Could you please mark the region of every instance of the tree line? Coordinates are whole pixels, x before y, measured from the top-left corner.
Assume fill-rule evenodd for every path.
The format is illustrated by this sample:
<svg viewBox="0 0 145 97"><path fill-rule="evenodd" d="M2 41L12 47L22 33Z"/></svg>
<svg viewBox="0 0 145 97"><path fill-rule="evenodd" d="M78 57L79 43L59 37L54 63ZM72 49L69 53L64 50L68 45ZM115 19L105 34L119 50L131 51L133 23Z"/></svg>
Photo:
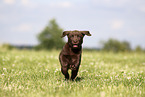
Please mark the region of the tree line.
<svg viewBox="0 0 145 97"><path fill-rule="evenodd" d="M65 41L60 37L63 31L63 30L57 23L55 19L51 19L53 20L50 20L47 26L37 35L37 40L38 38L39 43L38 45L33 47L31 46L24 47L22 46L13 46L9 44L3 44L1 47L9 49L12 49L16 47L16 48L21 49L25 48L30 49L40 50L45 49L45 50L56 49L61 49L65 43ZM120 52L129 52L133 51L140 52L145 52L144 48L143 50L140 46L138 46L133 50L131 47L130 43L127 41L122 41L122 42L116 39L114 39L110 38L110 39L106 41L102 41L101 44L102 44L102 48L99 50L103 51Z"/></svg>

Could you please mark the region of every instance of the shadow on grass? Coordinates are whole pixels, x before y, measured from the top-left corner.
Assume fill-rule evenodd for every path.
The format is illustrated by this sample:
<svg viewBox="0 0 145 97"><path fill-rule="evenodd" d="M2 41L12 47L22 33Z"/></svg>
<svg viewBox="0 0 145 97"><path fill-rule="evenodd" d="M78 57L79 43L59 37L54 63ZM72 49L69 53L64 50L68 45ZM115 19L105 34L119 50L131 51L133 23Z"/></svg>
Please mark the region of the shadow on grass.
<svg viewBox="0 0 145 97"><path fill-rule="evenodd" d="M78 82L79 82L83 80L85 78L83 77L78 77L73 81Z"/></svg>
<svg viewBox="0 0 145 97"><path fill-rule="evenodd" d="M85 78L83 77L77 77L73 80L69 79L63 79L63 80L63 81L68 82L79 82L83 80ZM61 79L56 79L59 81L61 81L62 79L60 78Z"/></svg>

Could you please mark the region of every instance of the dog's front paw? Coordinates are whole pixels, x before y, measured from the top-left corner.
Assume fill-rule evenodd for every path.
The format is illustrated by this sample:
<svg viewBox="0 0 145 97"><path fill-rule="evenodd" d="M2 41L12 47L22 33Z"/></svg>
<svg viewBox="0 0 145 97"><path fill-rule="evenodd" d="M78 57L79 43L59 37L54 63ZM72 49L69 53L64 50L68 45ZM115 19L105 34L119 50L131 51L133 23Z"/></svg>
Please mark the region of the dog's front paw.
<svg viewBox="0 0 145 97"><path fill-rule="evenodd" d="M74 65L70 65L70 69L72 70L76 70L76 66Z"/></svg>

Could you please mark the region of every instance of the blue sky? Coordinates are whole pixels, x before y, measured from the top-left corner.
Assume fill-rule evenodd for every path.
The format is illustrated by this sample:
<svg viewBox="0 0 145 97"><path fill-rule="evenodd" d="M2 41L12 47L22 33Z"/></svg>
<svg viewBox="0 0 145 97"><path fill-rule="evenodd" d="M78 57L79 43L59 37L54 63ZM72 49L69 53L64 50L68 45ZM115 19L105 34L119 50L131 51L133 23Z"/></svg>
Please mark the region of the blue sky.
<svg viewBox="0 0 145 97"><path fill-rule="evenodd" d="M37 38L36 37L38 33L40 33L52 18L55 18L57 22L60 26L62 28L65 30L89 30L92 35L92 37L85 37L83 46L86 47L100 47L100 41L103 40L107 40L110 38L115 38L121 41L125 40L130 42L132 47L134 48L135 46L139 45L144 48L145 48L145 0L0 0L0 44L4 43L19 44L30 45L34 45L38 44Z"/></svg>

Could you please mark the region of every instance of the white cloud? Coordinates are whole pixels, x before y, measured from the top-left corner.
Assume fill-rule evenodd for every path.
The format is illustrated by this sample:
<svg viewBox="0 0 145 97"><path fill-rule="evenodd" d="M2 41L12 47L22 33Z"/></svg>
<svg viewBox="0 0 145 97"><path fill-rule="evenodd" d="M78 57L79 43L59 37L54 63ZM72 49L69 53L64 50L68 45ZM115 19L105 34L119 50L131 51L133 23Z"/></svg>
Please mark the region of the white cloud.
<svg viewBox="0 0 145 97"><path fill-rule="evenodd" d="M28 5L29 4L29 0L21 0L21 3L24 5Z"/></svg>
<svg viewBox="0 0 145 97"><path fill-rule="evenodd" d="M129 4L127 3L131 0L92 0L92 3L96 5L102 5L108 7L121 7L127 4Z"/></svg>
<svg viewBox="0 0 145 97"><path fill-rule="evenodd" d="M54 2L50 4L51 7L55 7L64 8L68 8L72 6L72 3L67 1L65 2Z"/></svg>
<svg viewBox="0 0 145 97"><path fill-rule="evenodd" d="M95 6L99 6L107 8L120 8L124 9L129 12L134 12L132 11L138 10L142 12L145 12L145 0L91 0L92 5Z"/></svg>
<svg viewBox="0 0 145 97"><path fill-rule="evenodd" d="M139 9L140 11L145 13L145 6L141 6Z"/></svg>
<svg viewBox="0 0 145 97"><path fill-rule="evenodd" d="M6 4L12 5L15 4L19 5L20 4L25 7L34 8L38 7L36 6L37 4L36 3L31 1L32 0L4 0L2 1Z"/></svg>
<svg viewBox="0 0 145 97"><path fill-rule="evenodd" d="M19 2L23 5L22 6L30 8L35 8L39 5L35 2L33 2L29 0L21 0L21 2Z"/></svg>
<svg viewBox="0 0 145 97"><path fill-rule="evenodd" d="M12 28L12 31L17 32L27 32L32 30L33 29L31 24L21 24Z"/></svg>
<svg viewBox="0 0 145 97"><path fill-rule="evenodd" d="M113 20L111 24L111 28L114 30L117 30L122 28L124 24L124 21L120 20Z"/></svg>
<svg viewBox="0 0 145 97"><path fill-rule="evenodd" d="M17 1L15 0L3 0L4 3L9 4L13 4Z"/></svg>

